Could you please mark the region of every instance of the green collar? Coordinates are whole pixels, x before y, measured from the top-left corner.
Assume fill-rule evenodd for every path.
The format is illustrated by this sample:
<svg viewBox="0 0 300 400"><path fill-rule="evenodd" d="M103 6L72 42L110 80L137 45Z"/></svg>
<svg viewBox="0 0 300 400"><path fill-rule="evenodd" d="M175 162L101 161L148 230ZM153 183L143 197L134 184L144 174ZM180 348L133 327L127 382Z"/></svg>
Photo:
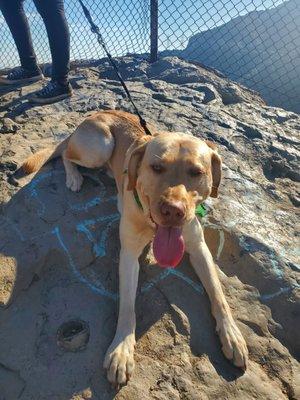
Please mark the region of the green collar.
<svg viewBox="0 0 300 400"><path fill-rule="evenodd" d="M207 214L207 210L204 204L202 203L200 204L198 204L195 210L195 214L198 216L202 218L206 216Z"/></svg>
<svg viewBox="0 0 300 400"><path fill-rule="evenodd" d="M195 210L195 214L200 217L202 218L206 216L207 212L205 205L202 203L203 204L198 204ZM142 204L140 200L136 189L134 189L133 192L134 198L137 204L140 209L143 209Z"/></svg>

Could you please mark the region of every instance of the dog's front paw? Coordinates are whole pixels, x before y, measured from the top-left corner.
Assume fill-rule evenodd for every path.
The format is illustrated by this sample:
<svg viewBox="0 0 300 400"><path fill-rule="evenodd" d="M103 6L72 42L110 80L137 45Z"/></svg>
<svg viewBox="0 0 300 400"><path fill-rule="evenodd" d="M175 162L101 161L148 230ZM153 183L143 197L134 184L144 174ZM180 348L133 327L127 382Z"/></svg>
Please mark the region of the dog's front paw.
<svg viewBox="0 0 300 400"><path fill-rule="evenodd" d="M74 192L78 192L81 188L83 182L83 178L81 174L76 170L70 174L67 174L66 179L66 184L67 188Z"/></svg>
<svg viewBox="0 0 300 400"><path fill-rule="evenodd" d="M226 318L217 324L217 331L219 335L222 345L222 349L224 354L228 359L232 361L234 365L241 368L245 370L247 368L248 356L248 351L246 343L239 329L236 324L232 318Z"/></svg>
<svg viewBox="0 0 300 400"><path fill-rule="evenodd" d="M134 352L135 340L133 335L129 335L122 340L123 341L114 339L114 340L108 349L105 358L104 362L104 366L107 370L107 377L109 382L116 386L126 384L130 377L134 369Z"/></svg>

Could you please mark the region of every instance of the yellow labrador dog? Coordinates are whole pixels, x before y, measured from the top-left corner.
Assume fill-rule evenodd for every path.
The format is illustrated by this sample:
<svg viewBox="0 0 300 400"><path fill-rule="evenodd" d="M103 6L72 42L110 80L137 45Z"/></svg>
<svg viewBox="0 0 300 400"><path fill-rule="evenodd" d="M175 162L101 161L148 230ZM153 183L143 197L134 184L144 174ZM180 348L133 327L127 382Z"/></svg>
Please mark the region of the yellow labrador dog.
<svg viewBox="0 0 300 400"><path fill-rule="evenodd" d="M195 206L209 196L216 197L221 178L221 159L213 145L187 134L174 132L153 132L152 136L145 135L137 117L125 112L111 110L95 113L80 124L73 134L54 149L45 149L29 157L23 165L23 169L28 173L38 170L46 161L61 155L65 166L67 187L73 191L79 191L84 180L76 165L92 168L105 166L111 170L114 176L118 190L118 207L121 214L120 231L121 248L120 252L119 281L120 301L117 328L114 339L107 351L104 363L109 381L117 385L126 383L134 368L135 326L136 328L135 301L139 270L138 259L146 245L153 240L154 254L159 264L174 266L179 262L185 249L190 256L191 263L203 284L210 299L212 312L216 320L216 328L220 338L224 355L237 366L246 369L248 353L245 341L233 318L222 290L215 264L205 241L201 226L195 214Z"/></svg>

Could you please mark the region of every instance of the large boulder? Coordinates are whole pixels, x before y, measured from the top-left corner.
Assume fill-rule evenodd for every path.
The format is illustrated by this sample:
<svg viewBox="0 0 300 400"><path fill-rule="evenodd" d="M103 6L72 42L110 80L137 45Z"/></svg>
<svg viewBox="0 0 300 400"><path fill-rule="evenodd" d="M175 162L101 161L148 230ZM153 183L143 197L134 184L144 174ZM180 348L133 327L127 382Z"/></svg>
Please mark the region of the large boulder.
<svg viewBox="0 0 300 400"><path fill-rule="evenodd" d="M102 368L104 354L114 335L117 315L118 220L115 183L102 171L83 170L85 178L82 190L76 194L67 190L62 162L58 159L45 166L34 176L19 178L13 173L24 159L33 152L65 137L91 112L111 108L133 111L110 66L103 59L91 68L78 68L70 71L75 95L70 99L53 105L33 107L26 101L28 92L38 88L38 84L18 90L2 91L0 102L0 126L18 126L0 135L0 204L0 298L3 308L0 312L0 398L5 400L102 399L139 400L143 398L157 400L189 399L193 400L236 399L282 400L299 398L299 271L299 255L296 250L299 197L299 144L300 116L283 109L268 107L256 93L236 84L206 68L174 58L165 58L152 65L141 58L131 56L117 60L121 70L125 72L129 89L143 116L161 129L182 131L216 142L223 159L223 181L219 198L207 201L208 215L202 220L207 241L216 262L228 302L249 347L250 357L249 367L244 373L232 366L223 356L206 294L186 258L175 271L164 271L143 259L137 299L137 330L136 369L130 383L116 394L109 386ZM57 332L63 323L74 319L88 322L90 333L88 342L79 352L68 352L57 345Z"/></svg>

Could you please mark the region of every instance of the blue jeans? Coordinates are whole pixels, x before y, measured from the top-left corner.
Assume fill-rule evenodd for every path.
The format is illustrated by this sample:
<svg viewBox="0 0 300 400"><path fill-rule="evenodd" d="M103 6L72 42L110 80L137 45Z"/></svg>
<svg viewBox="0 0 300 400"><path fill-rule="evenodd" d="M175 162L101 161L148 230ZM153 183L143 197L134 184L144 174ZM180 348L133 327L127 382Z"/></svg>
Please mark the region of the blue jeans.
<svg viewBox="0 0 300 400"><path fill-rule="evenodd" d="M33 0L37 9L43 20L46 28L52 57L52 79L64 85L68 80L70 49L70 41L68 25L66 19L64 9L64 0ZM36 57L33 47L28 21L23 8L24 0L0 0L0 8L13 37L18 50L21 65L24 69L35 72L38 69Z"/></svg>

